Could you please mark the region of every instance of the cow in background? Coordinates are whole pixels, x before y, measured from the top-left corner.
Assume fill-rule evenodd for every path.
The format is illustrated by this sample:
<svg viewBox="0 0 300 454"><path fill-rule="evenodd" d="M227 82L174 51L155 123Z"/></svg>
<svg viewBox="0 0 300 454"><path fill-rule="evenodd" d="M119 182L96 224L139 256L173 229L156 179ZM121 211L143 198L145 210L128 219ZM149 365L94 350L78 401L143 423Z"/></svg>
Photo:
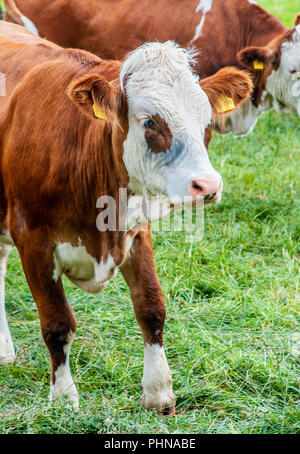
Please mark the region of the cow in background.
<svg viewBox="0 0 300 454"><path fill-rule="evenodd" d="M294 26L290 31L275 17L260 7L256 2L249 0L144 0L55 0L5 0L7 8L6 15L7 20L14 20L11 10L13 3L17 4L22 13L34 22L40 35L65 47L76 47L90 51L105 58L122 59L125 54L146 41L164 41L170 39L185 47L194 46L198 52L196 71L200 78L208 77L223 67L232 66L248 70L255 84L252 98L223 124L216 124L214 128L221 132L232 132L237 135L245 135L252 131L260 115L265 111L273 107L279 112L300 114L300 71L300 14L296 18ZM210 136L208 131L207 144Z"/></svg>

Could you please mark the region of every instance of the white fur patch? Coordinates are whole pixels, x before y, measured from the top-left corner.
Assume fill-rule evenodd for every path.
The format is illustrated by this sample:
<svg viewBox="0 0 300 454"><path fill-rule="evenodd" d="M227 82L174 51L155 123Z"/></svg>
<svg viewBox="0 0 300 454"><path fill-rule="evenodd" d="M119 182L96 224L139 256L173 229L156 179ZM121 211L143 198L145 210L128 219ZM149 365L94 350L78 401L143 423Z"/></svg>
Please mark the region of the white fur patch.
<svg viewBox="0 0 300 454"><path fill-rule="evenodd" d="M37 36L39 36L38 30L37 29L33 22L28 18L26 16L22 16L21 19L26 29L27 29L33 33Z"/></svg>
<svg viewBox="0 0 300 454"><path fill-rule="evenodd" d="M262 103L256 108L251 101L252 100L247 100L238 110L229 116L226 120L225 127L223 131L225 133L231 132L237 136L246 136L252 132L259 118L263 113L272 108L272 98L269 96L267 96L267 92L264 92L262 96Z"/></svg>
<svg viewBox="0 0 300 454"><path fill-rule="evenodd" d="M9 254L12 248L11 246L1 244L0 247L0 363L7 364L13 362L15 359L15 353L13 344L10 332L7 321L5 307L5 280L7 260Z"/></svg>
<svg viewBox="0 0 300 454"><path fill-rule="evenodd" d="M142 403L145 408L152 408L161 409L165 407L172 407L175 403L175 397L172 388L172 382L171 375L163 347L158 344L146 344L144 351L144 372L142 382L144 393L142 397Z"/></svg>
<svg viewBox="0 0 300 454"><path fill-rule="evenodd" d="M63 395L67 396L73 408L76 409L79 407L79 403L77 390L70 372L69 361L69 354L74 335L74 333L70 332L68 343L64 346L64 351L66 355L66 360L65 364L60 365L55 372L55 382L50 384L50 390L49 399L51 403L54 400L63 396Z"/></svg>
<svg viewBox="0 0 300 454"><path fill-rule="evenodd" d="M109 254L105 261L103 260L99 262L87 252L85 246L73 246L68 243L63 243L56 246L54 257L54 261L55 265L53 279L57 281L57 278L63 273L76 285L87 292L94 293L100 292L109 281L113 278L117 271L117 268L112 256Z"/></svg>
<svg viewBox="0 0 300 454"><path fill-rule="evenodd" d="M204 23L206 14L211 10L212 4L212 0L200 0L200 1L196 9L196 13L202 12L202 17L200 22L196 28L194 37L191 42L193 42L197 40L201 35L202 30Z"/></svg>

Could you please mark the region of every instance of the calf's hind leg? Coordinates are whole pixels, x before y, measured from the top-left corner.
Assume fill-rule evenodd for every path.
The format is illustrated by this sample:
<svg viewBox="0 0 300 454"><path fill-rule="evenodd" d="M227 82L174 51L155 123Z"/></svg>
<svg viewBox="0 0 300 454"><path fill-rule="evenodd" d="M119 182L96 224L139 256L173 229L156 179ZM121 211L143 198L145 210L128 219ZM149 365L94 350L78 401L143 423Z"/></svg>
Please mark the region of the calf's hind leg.
<svg viewBox="0 0 300 454"><path fill-rule="evenodd" d="M142 382L143 390L143 395L141 401L143 406L148 409L156 409L165 414L175 414L175 396L173 392L171 375L165 354L163 344L163 330L165 318L165 304L160 285L155 269L150 231L138 233L135 237L128 258L121 269L125 279L130 288L131 296L133 303L136 317L142 331L144 342L144 370Z"/></svg>
<svg viewBox="0 0 300 454"><path fill-rule="evenodd" d="M15 359L15 353L13 344L10 332L7 321L5 307L5 278L6 274L7 260L13 246L8 245L0 244L0 364L7 364L12 363Z"/></svg>
<svg viewBox="0 0 300 454"><path fill-rule="evenodd" d="M17 245L19 250L25 275L35 301L39 312L41 329L43 337L50 354L51 362L51 370L50 401L65 395L69 400L74 408L78 408L78 394L69 367L69 354L71 345L75 332L76 324L72 309L69 304L64 294L61 278L54 273L54 266L53 247L47 247L47 239L37 233L34 236L26 235L22 238L22 243Z"/></svg>

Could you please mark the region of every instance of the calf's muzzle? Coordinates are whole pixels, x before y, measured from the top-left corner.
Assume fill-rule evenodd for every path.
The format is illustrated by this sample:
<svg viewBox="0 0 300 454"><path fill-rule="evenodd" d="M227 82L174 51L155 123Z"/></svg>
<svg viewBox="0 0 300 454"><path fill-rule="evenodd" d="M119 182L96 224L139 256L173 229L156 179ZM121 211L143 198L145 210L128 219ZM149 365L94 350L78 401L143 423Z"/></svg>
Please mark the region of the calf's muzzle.
<svg viewBox="0 0 300 454"><path fill-rule="evenodd" d="M206 176L202 176L202 177L198 179L193 179L190 184L190 194L193 198L196 201L203 198L206 203L215 203L219 201L221 196L222 188L222 179L220 175L212 176Z"/></svg>

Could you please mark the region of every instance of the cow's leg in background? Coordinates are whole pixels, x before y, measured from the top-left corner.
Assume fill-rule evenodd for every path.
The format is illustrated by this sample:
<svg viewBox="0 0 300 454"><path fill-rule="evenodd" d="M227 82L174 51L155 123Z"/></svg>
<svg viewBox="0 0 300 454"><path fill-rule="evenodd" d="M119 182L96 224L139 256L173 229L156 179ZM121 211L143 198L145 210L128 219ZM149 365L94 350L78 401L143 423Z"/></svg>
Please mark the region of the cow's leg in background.
<svg viewBox="0 0 300 454"><path fill-rule="evenodd" d="M78 408L78 394L69 367L69 353L76 327L76 323L71 306L69 304L64 294L61 278L57 273L55 267L53 254L54 250L53 246L47 247L49 241L46 236L37 232L25 235L22 231L22 240L15 238L15 242L19 250L25 275L35 301L39 312L41 329L43 337L50 354L51 362L51 370L50 401L66 395L74 408Z"/></svg>
<svg viewBox="0 0 300 454"><path fill-rule="evenodd" d="M172 388L172 382L171 375L164 351L163 342L163 330L165 318L165 303L158 278L155 269L152 244L150 233L145 231L137 234L134 239L128 258L121 268L123 274L126 281L129 286L134 307L135 314L142 331L144 342L144 370L142 382L144 392L141 401L143 406L148 409L153 408L158 410L166 414L171 414L175 412L175 397Z"/></svg>
<svg viewBox="0 0 300 454"><path fill-rule="evenodd" d="M0 244L0 363L5 364L12 363L15 359L15 353L13 344L10 332L7 321L5 307L5 280L7 264L7 260L13 246L8 245Z"/></svg>

